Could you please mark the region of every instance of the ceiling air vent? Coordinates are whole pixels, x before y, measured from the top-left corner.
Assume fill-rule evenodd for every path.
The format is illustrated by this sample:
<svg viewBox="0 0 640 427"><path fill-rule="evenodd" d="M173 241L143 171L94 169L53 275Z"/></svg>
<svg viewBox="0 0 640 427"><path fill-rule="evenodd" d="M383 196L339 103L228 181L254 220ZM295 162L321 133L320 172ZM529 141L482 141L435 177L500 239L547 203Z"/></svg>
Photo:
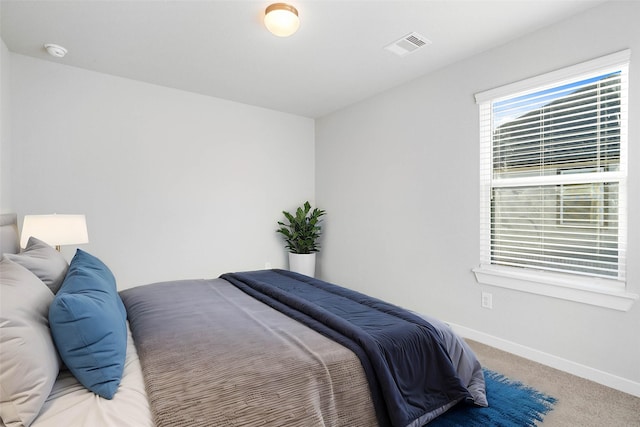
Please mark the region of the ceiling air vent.
<svg viewBox="0 0 640 427"><path fill-rule="evenodd" d="M386 46L385 45L385 49L398 55L399 56L404 56L415 51L420 48L424 46L430 45L432 43L427 38L417 33L413 32L398 40Z"/></svg>

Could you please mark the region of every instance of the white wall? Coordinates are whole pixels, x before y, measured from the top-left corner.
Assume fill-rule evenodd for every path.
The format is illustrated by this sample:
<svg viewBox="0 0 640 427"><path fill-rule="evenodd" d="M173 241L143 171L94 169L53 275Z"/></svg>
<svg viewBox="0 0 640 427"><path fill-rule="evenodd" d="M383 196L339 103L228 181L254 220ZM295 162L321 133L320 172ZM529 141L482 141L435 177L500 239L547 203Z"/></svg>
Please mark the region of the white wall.
<svg viewBox="0 0 640 427"><path fill-rule="evenodd" d="M11 107L14 207L18 215L53 213L85 213L87 218L90 243L81 247L104 260L113 271L121 288L157 281L184 278L211 278L225 272L263 268L268 261L275 267L286 267L284 244L275 232L282 211L291 209L314 195L314 122L309 119L79 69L11 53ZM63 252L70 260L75 248L63 247Z"/></svg>
<svg viewBox="0 0 640 427"><path fill-rule="evenodd" d="M573 18L444 69L316 121L316 203L328 211L321 263L323 279L346 285L473 330L478 336L508 343L552 359L597 376L602 371L609 382L640 393L640 301L628 313L499 288L480 286L470 270L479 264L479 164L478 109L474 101L475 93L628 48L633 49L630 82L630 154L629 194L628 291L640 294L640 181L640 31L636 28L640 9L639 2L610 2ZM482 290L493 292L493 310L480 308Z"/></svg>
<svg viewBox="0 0 640 427"><path fill-rule="evenodd" d="M12 212L13 207L10 162L11 150L10 135L10 54L7 47L2 39L0 39L0 213Z"/></svg>

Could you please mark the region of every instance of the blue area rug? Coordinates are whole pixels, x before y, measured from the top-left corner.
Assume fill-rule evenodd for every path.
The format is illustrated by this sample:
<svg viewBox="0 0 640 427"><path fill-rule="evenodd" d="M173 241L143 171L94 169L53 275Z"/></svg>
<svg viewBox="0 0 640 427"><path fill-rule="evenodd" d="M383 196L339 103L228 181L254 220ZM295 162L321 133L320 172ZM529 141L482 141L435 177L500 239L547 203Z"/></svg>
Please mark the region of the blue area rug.
<svg viewBox="0 0 640 427"><path fill-rule="evenodd" d="M429 423L427 427L483 427L487 426L496 427L516 427L535 426L537 422L541 421L543 416L550 411L557 400L522 384L508 379L499 373L484 369L487 396L490 406L486 408L473 407L463 404L457 405L446 413Z"/></svg>

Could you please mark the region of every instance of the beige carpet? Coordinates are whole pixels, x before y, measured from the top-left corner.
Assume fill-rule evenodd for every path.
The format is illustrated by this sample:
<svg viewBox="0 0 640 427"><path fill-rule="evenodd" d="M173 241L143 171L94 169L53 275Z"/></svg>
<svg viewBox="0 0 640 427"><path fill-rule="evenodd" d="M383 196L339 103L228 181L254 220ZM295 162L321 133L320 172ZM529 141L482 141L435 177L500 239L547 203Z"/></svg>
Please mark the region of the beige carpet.
<svg viewBox="0 0 640 427"><path fill-rule="evenodd" d="M472 348L485 368L501 373L511 379L519 381L555 398L558 400L552 411L545 416L542 425L546 427L558 426L603 427L640 427L640 398L601 385L531 361L480 343L470 340L466 340Z"/></svg>

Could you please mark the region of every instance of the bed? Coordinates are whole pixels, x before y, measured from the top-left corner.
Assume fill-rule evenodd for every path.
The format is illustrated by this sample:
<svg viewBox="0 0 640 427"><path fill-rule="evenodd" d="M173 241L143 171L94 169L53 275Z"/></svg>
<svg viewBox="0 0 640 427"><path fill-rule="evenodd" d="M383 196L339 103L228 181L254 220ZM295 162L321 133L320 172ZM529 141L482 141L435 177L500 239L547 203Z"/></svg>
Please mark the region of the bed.
<svg viewBox="0 0 640 427"><path fill-rule="evenodd" d="M471 349L442 322L326 282L282 270L229 273L217 278L156 283L117 292L113 275L100 259L79 249L70 264L54 249L32 237L24 251L19 253L15 215L0 215L0 232L2 285L0 319L0 417L4 426L222 426L422 426L460 402L478 406L487 406L482 369Z"/></svg>

